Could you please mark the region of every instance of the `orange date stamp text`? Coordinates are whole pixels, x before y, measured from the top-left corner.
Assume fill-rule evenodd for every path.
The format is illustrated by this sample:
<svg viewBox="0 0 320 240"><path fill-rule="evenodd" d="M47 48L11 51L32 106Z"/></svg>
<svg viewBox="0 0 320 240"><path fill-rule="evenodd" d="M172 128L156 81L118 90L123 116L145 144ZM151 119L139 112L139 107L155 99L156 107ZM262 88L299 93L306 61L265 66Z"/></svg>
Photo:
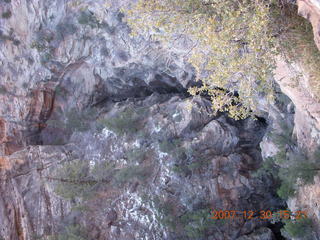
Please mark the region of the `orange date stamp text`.
<svg viewBox="0 0 320 240"><path fill-rule="evenodd" d="M307 212L305 211L298 211L292 212L288 210L277 210L279 211L263 210L259 211L253 210L246 210L242 211L234 210L212 210L210 218L213 219L218 220L218 219L222 220L223 219L248 219L246 220L254 219L269 220L276 217L282 219L297 219L308 218Z"/></svg>

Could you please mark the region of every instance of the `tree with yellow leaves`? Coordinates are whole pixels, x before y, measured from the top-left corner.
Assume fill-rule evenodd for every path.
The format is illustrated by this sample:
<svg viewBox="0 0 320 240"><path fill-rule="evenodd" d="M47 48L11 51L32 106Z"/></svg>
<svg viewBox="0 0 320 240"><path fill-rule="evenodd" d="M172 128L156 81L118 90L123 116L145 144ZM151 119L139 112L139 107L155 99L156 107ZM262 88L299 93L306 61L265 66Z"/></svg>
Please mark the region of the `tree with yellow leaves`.
<svg viewBox="0 0 320 240"><path fill-rule="evenodd" d="M270 7L265 0L139 0L127 11L127 21L132 28L134 34L151 34L155 40L160 40L172 45L176 39L182 36L187 36L195 43L189 54L189 60L196 69L198 78L204 84L200 87L194 87L188 90L192 95L201 94L206 94L210 96L212 101L212 107L215 112L222 111L227 111L232 118L243 119L255 113L257 99L262 96L273 99L272 73L274 65L274 42L270 28ZM207 77L202 77L204 72Z"/></svg>

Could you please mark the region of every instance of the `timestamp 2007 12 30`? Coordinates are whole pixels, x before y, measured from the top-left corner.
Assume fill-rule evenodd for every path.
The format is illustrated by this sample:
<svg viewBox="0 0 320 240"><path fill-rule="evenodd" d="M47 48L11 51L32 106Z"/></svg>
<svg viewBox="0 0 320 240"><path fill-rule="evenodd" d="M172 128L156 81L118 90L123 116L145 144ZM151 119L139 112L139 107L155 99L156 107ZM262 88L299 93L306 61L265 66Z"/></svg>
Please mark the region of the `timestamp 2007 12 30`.
<svg viewBox="0 0 320 240"><path fill-rule="evenodd" d="M242 211L234 210L213 210L212 209L210 218L216 220L221 219L219 220L226 219L249 219L247 220L253 219L257 219L266 220L271 219L276 216L281 219L291 219L289 218L297 219L308 218L307 213L306 211L298 211L292 212L288 210L281 210L277 211L265 210L258 211L254 210L246 210Z"/></svg>

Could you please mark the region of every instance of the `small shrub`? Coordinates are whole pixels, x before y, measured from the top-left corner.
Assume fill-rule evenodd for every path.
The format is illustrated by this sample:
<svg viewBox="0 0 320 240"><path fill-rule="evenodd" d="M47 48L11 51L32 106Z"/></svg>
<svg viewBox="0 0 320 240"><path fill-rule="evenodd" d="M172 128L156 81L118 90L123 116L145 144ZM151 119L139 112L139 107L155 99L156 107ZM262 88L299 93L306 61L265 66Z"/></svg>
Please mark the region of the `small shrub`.
<svg viewBox="0 0 320 240"><path fill-rule="evenodd" d="M102 127L106 127L118 135L133 134L138 132L140 127L141 127L141 122L145 113L145 109L138 109L128 108L121 112L120 112L113 116L107 119L100 120L100 124Z"/></svg>
<svg viewBox="0 0 320 240"><path fill-rule="evenodd" d="M200 158L196 159L196 157L192 162L187 165L189 170L194 171L202 169L205 167L207 167L210 162L210 160L208 159Z"/></svg>
<svg viewBox="0 0 320 240"><path fill-rule="evenodd" d="M111 162L107 161L95 162L92 165L92 162L85 160L72 160L62 165L62 167L57 170L53 179L56 181L55 192L60 196L67 199L72 199L76 198L89 199L95 195L99 188L103 187L107 183L111 182L114 177L115 171L115 165Z"/></svg>
<svg viewBox="0 0 320 240"><path fill-rule="evenodd" d="M316 174L320 171L320 163L315 161L315 159L318 153L316 151L314 154L313 159L309 159L306 155L303 150L299 149L294 150L292 149L287 153L287 148L285 144L282 144L279 150L281 150L272 158L267 158L264 162L261 168L256 172L256 176L260 176L266 173L272 174L274 178L281 180L281 184L277 192L280 197L284 199L294 196L296 189L296 185L299 178L302 184L307 184L314 183L314 178ZM288 145L292 147L293 143ZM281 139L287 139L285 137Z"/></svg>
<svg viewBox="0 0 320 240"><path fill-rule="evenodd" d="M189 167L183 164L178 164L172 167L172 171L178 174L183 174L185 177L189 172L190 174L190 169L188 168Z"/></svg>
<svg viewBox="0 0 320 240"><path fill-rule="evenodd" d="M72 131L70 132L78 131L82 132L87 131L90 127L90 120L96 116L96 110L94 109L86 109L82 111L80 111L74 108L71 109L71 110L66 113L66 123L65 127L66 129Z"/></svg>
<svg viewBox="0 0 320 240"><path fill-rule="evenodd" d="M116 165L110 161L94 162L92 165L92 162L84 160L72 160L62 165L62 167L57 170L54 177L48 178L56 181L55 190L56 194L64 198L69 199L80 198L85 199L89 199L94 196L96 192L108 183L113 183L120 186L125 184L133 180L137 180L144 183L152 173L152 169L150 167L129 165L118 170L115 169Z"/></svg>
<svg viewBox="0 0 320 240"><path fill-rule="evenodd" d="M8 19L9 18L13 15L12 14L10 10L8 10L2 13L2 18Z"/></svg>
<svg viewBox="0 0 320 240"><path fill-rule="evenodd" d="M277 191L278 196L283 199L288 199L289 197L293 197L295 193L295 189L294 186L295 182L282 181L281 185L279 189Z"/></svg>
<svg viewBox="0 0 320 240"><path fill-rule="evenodd" d="M80 114L77 110L73 109L67 113L67 119L66 128L71 130L72 132L76 131L80 131L80 132L88 130L88 126L87 124L81 116Z"/></svg>
<svg viewBox="0 0 320 240"><path fill-rule="evenodd" d="M210 158L208 158L197 151L196 151L191 147L186 148L181 146L180 140L176 142L178 143L178 144L174 151L170 153L175 159L175 164L172 169L175 172L179 174L183 174L185 176L189 175L197 171L200 171L208 167L210 163Z"/></svg>
<svg viewBox="0 0 320 240"><path fill-rule="evenodd" d="M81 198L87 195L90 190L92 186L92 179L89 175L89 162L82 160L72 160L72 161L65 163L61 168L57 169L57 173L54 179L56 179L57 183L55 186L55 190L56 194L64 198L69 199L73 199L77 197Z"/></svg>
<svg viewBox="0 0 320 240"><path fill-rule="evenodd" d="M175 164L175 165L172 169L175 173L182 174L185 176L189 174L193 173L196 171L198 171L207 167L211 160L199 157L195 157L194 159L185 160L180 158L179 163Z"/></svg>
<svg viewBox="0 0 320 240"><path fill-rule="evenodd" d="M199 169L203 166L203 162L197 161L199 162L194 162L190 164L188 164L188 169L193 170Z"/></svg>
<svg viewBox="0 0 320 240"><path fill-rule="evenodd" d="M158 214L157 215L157 219L162 226L164 226L173 231L176 231L178 225L181 224L179 218L174 215L174 206L172 202L168 201L161 201L158 197L153 200L153 201Z"/></svg>
<svg viewBox="0 0 320 240"><path fill-rule="evenodd" d="M179 139L172 139L170 140L166 140L162 141L159 143L159 147L160 151L166 153L170 154L179 148L180 144L181 144L181 140Z"/></svg>
<svg viewBox="0 0 320 240"><path fill-rule="evenodd" d="M111 181L111 180L115 173L115 165L114 163L107 160L105 161L95 162L94 166L91 171L91 176L93 176L96 181L101 182L105 182L106 180Z"/></svg>
<svg viewBox="0 0 320 240"><path fill-rule="evenodd" d="M259 177L265 174L271 174L273 176L277 176L278 174L278 167L275 163L275 162L274 158L268 157L263 162L262 166L256 171L254 175L257 177Z"/></svg>
<svg viewBox="0 0 320 240"><path fill-rule="evenodd" d="M289 234L290 237L295 238L302 238L306 237L312 233L313 226L312 224L312 220L307 218L301 218L303 219L291 220L285 220L285 224L283 229L281 229L281 232L285 234L282 235L286 235L285 233Z"/></svg>
<svg viewBox="0 0 320 240"><path fill-rule="evenodd" d="M284 197L285 199L291 196L293 196L294 192L294 186L299 178L302 182L302 184L306 184L313 183L314 177L318 172L320 170L319 166L315 163L311 162L304 154L300 153L291 153L290 157L286 167L280 168L278 176L283 182L279 190L280 195Z"/></svg>
<svg viewBox="0 0 320 240"><path fill-rule="evenodd" d="M280 148L282 149L279 149L279 151L273 158L275 163L278 164L284 164L286 162L287 158L286 150L284 148Z"/></svg>
<svg viewBox="0 0 320 240"><path fill-rule="evenodd" d="M278 147L281 150L285 149L286 145L294 145L293 140L292 142L293 127L288 124L285 119L281 119L279 122L280 129L280 133L273 132L269 134L272 140Z"/></svg>
<svg viewBox="0 0 320 240"><path fill-rule="evenodd" d="M77 26L71 22L61 22L63 23L59 23L56 28L57 36L58 38L62 39L67 36L75 34L78 30Z"/></svg>
<svg viewBox="0 0 320 240"><path fill-rule="evenodd" d="M141 163L144 159L146 155L145 149L141 148L136 148L131 150L126 153L126 156L129 162L137 162Z"/></svg>
<svg viewBox="0 0 320 240"><path fill-rule="evenodd" d="M182 143L181 139L175 138L173 139L167 139L159 142L159 150L162 152L169 154L175 158L176 159L184 158L185 156L186 150L182 145L181 147Z"/></svg>
<svg viewBox="0 0 320 240"><path fill-rule="evenodd" d="M201 209L190 212L188 212L181 217L181 221L184 226L184 229L188 237L192 239L197 239L206 237L206 233L210 230L216 226L216 221L212 219L210 219L210 215L211 211L209 208L204 208L206 209Z"/></svg>
<svg viewBox="0 0 320 240"><path fill-rule="evenodd" d="M58 233L57 240L86 240L88 239L88 235L86 231L85 232L84 227L77 224L73 224L68 226L63 230L63 232L59 234Z"/></svg>
<svg viewBox="0 0 320 240"><path fill-rule="evenodd" d="M295 154L290 158L291 163L289 167L287 172L287 176L292 174L292 178L298 179L298 178L302 180L304 185L305 184L310 184L314 183L314 176L318 173L320 169L318 165L316 163L310 162L310 160L305 157L299 157L299 154Z"/></svg>
<svg viewBox="0 0 320 240"><path fill-rule="evenodd" d="M192 211L187 211L181 215L178 214L174 201L169 200L165 201L162 200L158 197L156 197L152 200L154 208L158 211L156 217L160 224L172 231L178 234L185 239L186 236L191 239L200 239L205 238L207 234L220 224L223 224L223 221L219 221L211 219L210 218L211 209L207 207L203 207Z"/></svg>
<svg viewBox="0 0 320 240"><path fill-rule="evenodd" d="M79 16L78 19L79 24L84 25L88 25L92 28L96 28L100 26L99 22L95 16L94 15L94 14L88 11L82 11Z"/></svg>
<svg viewBox="0 0 320 240"><path fill-rule="evenodd" d="M143 167L144 166L128 166L121 169L115 174L114 179L115 183L122 185L134 179L136 179L142 182L145 182L146 180L152 173L151 169Z"/></svg>

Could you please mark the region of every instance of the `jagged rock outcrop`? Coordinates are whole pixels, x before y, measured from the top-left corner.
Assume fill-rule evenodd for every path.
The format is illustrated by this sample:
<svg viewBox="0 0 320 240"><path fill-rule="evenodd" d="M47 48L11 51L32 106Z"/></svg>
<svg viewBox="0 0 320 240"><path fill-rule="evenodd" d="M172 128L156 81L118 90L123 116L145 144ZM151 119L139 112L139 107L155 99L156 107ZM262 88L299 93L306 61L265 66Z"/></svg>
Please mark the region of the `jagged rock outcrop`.
<svg viewBox="0 0 320 240"><path fill-rule="evenodd" d="M189 101L180 96L155 94L143 100L127 101L115 104L110 111L101 115L99 119L112 119L128 109L134 109L139 115L137 120L135 113L126 114L126 121L133 124L123 124L119 130L115 124L104 128L95 128L99 121L91 122L90 128L84 131L75 131L70 135L69 144L58 146L32 146L9 156L11 162L15 162L13 169L2 172L1 209L5 210L1 215L3 229L1 233L5 239L30 239L34 236L49 236L63 231L63 226L75 222L87 230L90 239L175 239L179 237L185 239L194 239L188 229L189 224L194 224L191 217L187 222L179 221L184 217L203 211L210 215L208 209L253 210L269 209L277 206L279 202L275 196L272 179L260 180L251 176L250 171L257 169L262 161L257 144L260 142L250 143L245 139L252 137L242 133L245 125L255 130L251 134L264 131L265 127L263 123L248 120L233 126L234 122L227 119L223 116L212 118L209 109L202 108L203 120L199 116L198 106L206 106L206 99L196 99L190 112L179 111L179 107ZM103 163L114 164L112 175L108 177L106 168L102 178L108 182L97 188L89 200L78 199L87 209L86 211L72 210L76 203L57 195L56 184L64 180L57 177L57 173L68 162L74 162L79 159L86 160L87 166L99 166ZM268 222L260 219L238 219L219 221L209 228L196 229L194 234L198 234L197 239L235 239L250 233L260 227L267 226ZM254 239L273 239L273 234L264 229L252 236L262 236ZM178 228L172 228L170 218L176 222ZM123 175L116 175L122 171L130 171ZM114 121L124 121L118 118ZM174 131L181 128L184 131ZM121 129L126 132L120 134Z"/></svg>
<svg viewBox="0 0 320 240"><path fill-rule="evenodd" d="M67 3L59 1L34 1L30 2L13 0L0 2L2 12L12 12L10 17L0 19L1 23L0 42L2 50L1 55L1 70L2 76L0 96L2 102L7 102L6 107L1 108L1 116L5 123L7 137L3 153L10 154L28 144L26 141L34 142L47 119L47 115L51 113L53 101L58 101L53 108L61 106L60 99L63 103L64 108L83 108L90 105L95 105L107 100L120 101L129 97L140 97L147 96L154 92L168 93L172 91L180 92L184 91L187 85L192 83L193 75L192 68L183 62L183 57L171 54L162 49L160 45L144 38L134 39L129 36L129 29L126 24L122 22L122 13L116 10L118 6L108 8L104 7L104 1L85 1L77 3ZM57 97L53 94L55 90Z"/></svg>

